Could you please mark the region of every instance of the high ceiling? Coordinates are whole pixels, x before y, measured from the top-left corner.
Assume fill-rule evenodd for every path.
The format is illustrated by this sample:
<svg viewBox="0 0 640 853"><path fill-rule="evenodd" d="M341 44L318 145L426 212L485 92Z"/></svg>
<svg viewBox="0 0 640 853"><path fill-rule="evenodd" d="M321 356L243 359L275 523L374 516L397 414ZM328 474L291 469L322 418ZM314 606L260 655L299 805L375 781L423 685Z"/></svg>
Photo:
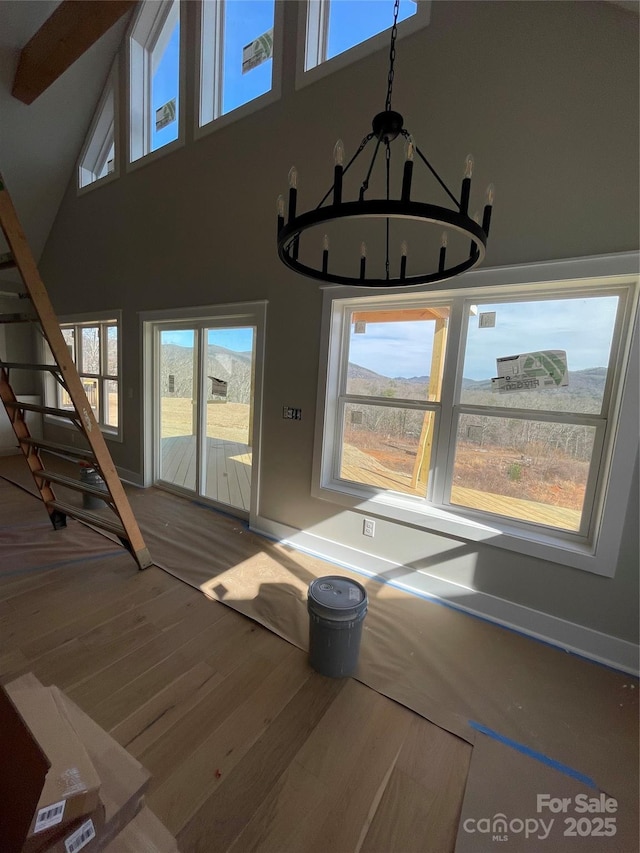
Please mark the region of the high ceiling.
<svg viewBox="0 0 640 853"><path fill-rule="evenodd" d="M0 0L0 169L13 200L35 257L39 259L75 166L99 96L131 16L127 14L66 71L57 81L28 107L13 97L11 91L20 51L59 4L60 0ZM17 289L19 280L16 273L6 272L0 275L0 281L5 289ZM640 8L639 0L609 0L617 5L637 14ZM4 240L0 233L0 252L6 251Z"/></svg>
<svg viewBox="0 0 640 853"><path fill-rule="evenodd" d="M72 174L98 99L130 18L127 14L29 107L12 97L11 90L21 49L57 7L59 0L0 0L0 170L14 203L36 260L40 257L63 196ZM3 288L13 289L19 280L14 272L2 273ZM6 251L6 245L0 234L0 252Z"/></svg>

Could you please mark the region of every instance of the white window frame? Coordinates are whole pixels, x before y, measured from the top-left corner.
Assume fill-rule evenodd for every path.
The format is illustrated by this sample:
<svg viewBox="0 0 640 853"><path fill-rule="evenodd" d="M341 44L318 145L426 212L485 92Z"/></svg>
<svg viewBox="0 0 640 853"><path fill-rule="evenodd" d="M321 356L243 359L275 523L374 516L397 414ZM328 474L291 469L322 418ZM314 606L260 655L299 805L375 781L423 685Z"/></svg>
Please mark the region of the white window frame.
<svg viewBox="0 0 640 853"><path fill-rule="evenodd" d="M614 576L630 486L634 459L638 451L638 297L640 289L638 253L623 254L475 271L429 288L413 288L408 292L363 297L357 288L324 288L322 344L312 486L312 496L411 526L509 550L610 577ZM622 291L623 307L615 332L603 407L609 418L608 428L597 424L598 418L578 414L569 419L597 425L599 446L594 447L594 455L602 451L600 466L588 481L586 500L593 500L593 513L578 534L505 518L447 503L445 499L453 465L452 450L459 412L474 408L458 403L463 363L465 319L471 304L486 298L496 301L522 296L533 298L592 292L596 289ZM407 308L415 301L420 294L420 304L438 304L452 299L440 409L439 430L444 439L433 441L436 449L435 477L429 494L433 502L340 479L335 462L339 456L341 430L339 398L349 336L350 310L380 306L391 300ZM521 414L531 420L556 420L532 409ZM413 407L433 409L434 405L419 403Z"/></svg>
<svg viewBox="0 0 640 853"><path fill-rule="evenodd" d="M284 30L284 4L287 0L276 0L274 10L272 74L272 85L269 91L220 116L223 54L222 47L222 31L223 13L225 0L210 0L206 14L203 0L199 0L196 6L197 15L196 24L197 34L196 38L197 52L195 90L197 94L194 121L194 138L197 139L211 132L226 126L278 100L281 96L282 65ZM214 46L211 51L205 51L202 46L206 41Z"/></svg>
<svg viewBox="0 0 640 853"><path fill-rule="evenodd" d="M329 59L325 59L328 41L329 5L332 0L300 0L297 39L296 74L296 88L299 89L341 69L379 50L389 47L391 24L383 31ZM430 25L431 0L417 0L416 14L405 20L399 22L397 26L397 38L401 39Z"/></svg>
<svg viewBox="0 0 640 853"><path fill-rule="evenodd" d="M118 142L119 124L118 71L118 61L116 57L99 101L77 164L78 188L78 196L116 179L120 172L120 155ZM112 145L114 149L114 169L102 177L99 177L107 163L107 159Z"/></svg>
<svg viewBox="0 0 640 853"><path fill-rule="evenodd" d="M135 18L130 27L127 38L128 91L129 151L127 168L130 170L171 152L184 144L185 85L185 68L186 23L185 4L180 0L145 0L141 5ZM153 76L153 55L159 47L160 56L163 48L162 39L167 39L179 18L180 24L178 135L176 139L155 150L151 150L152 127L151 110L151 91Z"/></svg>
<svg viewBox="0 0 640 853"><path fill-rule="evenodd" d="M121 311L105 311L59 317L58 322L61 328L76 327L76 345L74 362L80 377L86 376L98 380L99 410L98 424L105 438L121 442L123 437L122 422L123 399L122 364L122 322ZM77 332L80 327L101 327L100 356L100 372L96 374L87 373L81 370L78 360L81 349L78 344L79 337ZM118 427L104 423L105 401L104 383L107 379L118 383ZM117 356L118 372L115 377L102 370L108 363L106 335L102 334L102 329L115 325L117 329ZM44 377L46 404L60 409L60 396L62 389L58 381L50 374ZM69 419L52 415L45 415L45 422L56 426L74 430L78 429ZM53 363L53 358L47 344L43 339L44 363Z"/></svg>

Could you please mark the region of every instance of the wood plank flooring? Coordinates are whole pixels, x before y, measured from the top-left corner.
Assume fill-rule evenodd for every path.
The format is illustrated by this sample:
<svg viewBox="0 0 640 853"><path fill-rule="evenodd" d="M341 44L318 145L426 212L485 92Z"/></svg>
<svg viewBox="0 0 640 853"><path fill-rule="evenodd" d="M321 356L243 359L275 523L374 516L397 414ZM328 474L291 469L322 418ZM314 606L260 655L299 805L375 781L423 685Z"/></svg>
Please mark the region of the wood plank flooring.
<svg viewBox="0 0 640 853"><path fill-rule="evenodd" d="M310 668L304 653L260 626L157 569L138 573L124 553L90 564L68 564L52 570L0 578L0 678L3 684L30 670L45 684L56 683L153 773L148 803L177 838L181 853L272 851L276 853L446 853L453 849L471 751L469 745L353 679L325 679Z"/></svg>

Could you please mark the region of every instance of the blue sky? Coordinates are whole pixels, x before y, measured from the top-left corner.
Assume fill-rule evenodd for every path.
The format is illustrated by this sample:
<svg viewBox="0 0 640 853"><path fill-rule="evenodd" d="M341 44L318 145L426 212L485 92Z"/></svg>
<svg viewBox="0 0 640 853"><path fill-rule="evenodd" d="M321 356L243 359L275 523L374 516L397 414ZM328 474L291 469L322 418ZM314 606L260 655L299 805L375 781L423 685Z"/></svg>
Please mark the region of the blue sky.
<svg viewBox="0 0 640 853"><path fill-rule="evenodd" d="M568 366L571 371L607 366L617 302L617 297L602 297L594 299L555 300L551 302L537 302L478 305L478 312L496 311L496 327L478 328L478 317L470 317L466 356L463 374L468 379L488 379L496 375L496 358L543 349L558 349L567 351ZM432 355L433 323L429 321L368 324L365 334L351 334L350 361L385 376L409 378L428 374Z"/></svg>
<svg viewBox="0 0 640 853"><path fill-rule="evenodd" d="M254 327L238 327L234 328L212 329L208 330L208 343L224 347L235 352L248 352L252 350ZM173 344L186 347L194 347L194 334L192 330L164 330L161 337L162 344Z"/></svg>
<svg viewBox="0 0 640 853"><path fill-rule="evenodd" d="M330 10L327 58L331 58L390 27L393 20L393 0L332 0ZM416 3L412 0L400 0L398 22L416 14Z"/></svg>
<svg viewBox="0 0 640 853"><path fill-rule="evenodd" d="M153 81L151 126L152 132L151 149L155 150L176 139L178 135L179 93L179 61L180 29L179 21L175 27L164 53L159 63ZM159 131L155 131L155 124L156 110L172 99L176 98L176 120Z"/></svg>

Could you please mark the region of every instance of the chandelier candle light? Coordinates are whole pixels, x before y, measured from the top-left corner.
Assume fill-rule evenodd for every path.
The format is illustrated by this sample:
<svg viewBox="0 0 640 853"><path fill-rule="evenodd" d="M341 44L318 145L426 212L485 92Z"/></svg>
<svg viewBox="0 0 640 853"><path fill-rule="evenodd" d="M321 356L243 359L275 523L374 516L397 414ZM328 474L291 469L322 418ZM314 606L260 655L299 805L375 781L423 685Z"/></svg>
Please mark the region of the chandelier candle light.
<svg viewBox="0 0 640 853"><path fill-rule="evenodd" d="M419 148L411 134L405 129L402 115L392 110L391 105L399 0L395 0L389 59L388 87L385 110L374 117L371 132L365 136L353 157L344 166L345 152L342 139L335 143L333 183L315 209L297 214L298 175L295 166L289 171L289 191L287 216L283 195L277 198L277 244L279 257L286 266L298 273L332 284L358 285L368 287L402 287L432 283L456 276L476 266L484 259L495 194L493 183L488 186L481 225L478 213L471 219L468 213L474 162L471 155L466 157L459 202L449 189ZM317 267L299 259L301 237L304 232L322 225L359 218L370 220L386 219L384 275L373 273L367 278L367 249L364 241L360 245L359 275L346 275L330 271L328 234L323 234ZM437 268L411 274L407 272L408 246L404 238L400 245L400 261L397 275L392 274L390 254L390 222L394 220L444 227L437 262ZM416 154L454 204L453 208L411 200L411 191ZM357 201L343 201L343 178L369 142L376 139L371 163L360 187ZM391 143L399 137L405 139L405 153L400 198L390 198ZM384 198L366 199L366 194L380 147L385 148L386 194ZM448 230L471 240L468 255L448 261L447 254L449 243ZM358 268L354 258L354 274Z"/></svg>

